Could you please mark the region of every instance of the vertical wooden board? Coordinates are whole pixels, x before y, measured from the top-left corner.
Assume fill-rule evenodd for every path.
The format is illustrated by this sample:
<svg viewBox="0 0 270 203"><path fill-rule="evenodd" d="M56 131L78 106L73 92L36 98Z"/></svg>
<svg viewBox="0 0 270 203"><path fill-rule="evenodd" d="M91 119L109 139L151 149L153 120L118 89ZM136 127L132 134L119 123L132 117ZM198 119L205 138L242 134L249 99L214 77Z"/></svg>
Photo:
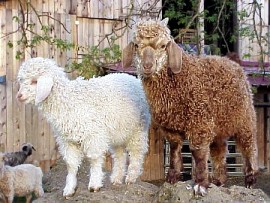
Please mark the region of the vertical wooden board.
<svg viewBox="0 0 270 203"><path fill-rule="evenodd" d="M7 130L7 121L6 110L7 106L6 99L6 86L4 84L0 84L0 151L4 151L6 148Z"/></svg>
<svg viewBox="0 0 270 203"><path fill-rule="evenodd" d="M159 168L159 174L157 175L158 177L158 179L164 179L165 175L165 170L164 172L165 165L164 167L165 162L164 157L165 144L164 140L162 136L159 132L160 131L156 132L156 134L158 145L157 151L158 157L158 161L157 165Z"/></svg>
<svg viewBox="0 0 270 203"><path fill-rule="evenodd" d="M120 47L121 50L123 48L122 43L122 38L124 37L122 37L124 34L124 30L126 29L120 29L124 24L123 22L119 21L118 22L114 22L116 23L114 28L112 28L118 30L115 32L117 39L115 43L119 45Z"/></svg>
<svg viewBox="0 0 270 203"><path fill-rule="evenodd" d="M17 102L19 113L19 119L20 135L20 147L22 144L27 142L26 139L26 133L25 118L25 105L21 103L20 104L17 100L16 104ZM16 88L18 89L18 86L16 85L17 87Z"/></svg>
<svg viewBox="0 0 270 203"><path fill-rule="evenodd" d="M93 31L94 24L94 20L92 19L88 19L88 33L87 38L88 36L88 41L89 47L92 47L94 44L94 29Z"/></svg>
<svg viewBox="0 0 270 203"><path fill-rule="evenodd" d="M13 134L13 141L14 151L18 151L20 149L20 145L25 141L23 139L22 141L20 135L24 132L21 132L22 129L20 128L23 127L19 124L21 123L20 120L21 116L20 115L20 109L16 100L16 96L17 90L18 89L17 85L13 82L12 87L13 99L12 103L13 113L13 118L14 124L13 129L14 127Z"/></svg>
<svg viewBox="0 0 270 203"><path fill-rule="evenodd" d="M31 16L33 20L33 22L37 23L35 24L36 26L34 28L34 32L40 34L38 35L43 35L43 33L41 29L42 29L42 26L40 22L39 21L38 17L35 14L31 15ZM42 46L44 43L42 40L41 43L39 45L32 49L32 57L41 56L43 56L43 51L44 51L42 47ZM46 17L42 17L40 19L42 23L42 19Z"/></svg>
<svg viewBox="0 0 270 203"><path fill-rule="evenodd" d="M55 18L55 13L50 13L50 16L53 18L48 18L48 25L52 27L51 28L49 34L50 37L55 38L55 23L54 16ZM49 44L48 47L48 53L47 57L53 59L55 58L55 46L53 44Z"/></svg>
<svg viewBox="0 0 270 203"><path fill-rule="evenodd" d="M19 150L21 145L25 142L25 138L24 113L24 109L22 105L16 99L16 95L19 87L16 81L17 73L22 61L21 59L17 59L15 58L17 51L22 51L21 47L17 43L21 38L22 37L20 32L17 32L12 35L14 44L13 53L14 58L13 59L13 78L12 76L13 85L12 90L13 88L13 101L12 103L13 109L14 129L13 135L14 137L14 141L13 145L15 146L14 150L17 151ZM17 30L18 26L17 22L13 21L13 30ZM13 16L19 16L19 14L18 10L13 10Z"/></svg>
<svg viewBox="0 0 270 203"><path fill-rule="evenodd" d="M146 181L150 180L151 174L151 168L152 154L150 148L151 150L151 143L153 135L152 136L153 131L150 127L149 132L149 134L148 151L145 157L144 162L143 168L143 172L140 178L141 180Z"/></svg>
<svg viewBox="0 0 270 203"><path fill-rule="evenodd" d="M78 17L82 17L83 15L83 5L82 1L84 0L79 0L77 1L76 14Z"/></svg>
<svg viewBox="0 0 270 203"><path fill-rule="evenodd" d="M86 0L80 0L78 1L77 10L77 16L80 17L88 17L88 7L87 5L88 1Z"/></svg>
<svg viewBox="0 0 270 203"><path fill-rule="evenodd" d="M17 10L19 7L19 1L12 1L12 9L13 9Z"/></svg>
<svg viewBox="0 0 270 203"><path fill-rule="evenodd" d="M46 42L41 43L43 44L42 47L43 51L43 55L42 56L46 58L48 58L50 54L50 44ZM50 27L49 22L49 17L45 16L42 18L42 23L45 25L49 25Z"/></svg>
<svg viewBox="0 0 270 203"><path fill-rule="evenodd" d="M65 22L66 18L66 15L62 13L61 15L60 13L60 18L61 24L58 23L58 26L60 26L60 39L64 40L65 42L66 38L66 26ZM67 59L66 50L60 49L59 50L60 54L59 58L60 64L64 68L67 63Z"/></svg>
<svg viewBox="0 0 270 203"><path fill-rule="evenodd" d="M32 125L30 135L33 146L35 146L37 151L33 154L33 160L39 160L40 153L39 144L39 138L40 140L39 133L39 115L37 110L36 107L33 107L32 115L29 116L32 117L31 124Z"/></svg>
<svg viewBox="0 0 270 203"><path fill-rule="evenodd" d="M89 40L88 36L89 30L89 19L85 18L83 18L82 21L82 33L80 33L82 42L82 47L83 45L86 49L89 45Z"/></svg>
<svg viewBox="0 0 270 203"><path fill-rule="evenodd" d="M69 13L71 6L71 1L61 0L60 0L61 4L60 2L60 12L64 14L69 14Z"/></svg>
<svg viewBox="0 0 270 203"><path fill-rule="evenodd" d="M99 39L100 47L99 47L100 49L105 48L105 43L107 39L105 39L104 27L105 25L105 20L99 19Z"/></svg>
<svg viewBox="0 0 270 203"><path fill-rule="evenodd" d="M7 102L6 85L4 84L0 84L0 150L2 151L6 150L7 146L6 147L7 141L7 123L9 122L7 119ZM0 76L5 75L6 75L6 65L7 63L6 59L6 55L7 45L6 47L7 42L7 38L3 37L5 35L6 31L6 25L7 27L6 20L6 9L1 7L0 8L0 24L1 28L0 37L0 47L2 48L0 51Z"/></svg>
<svg viewBox="0 0 270 203"><path fill-rule="evenodd" d="M14 144L14 132L13 134L14 128L13 111L12 98L13 100L12 81L8 79L7 78L6 85L7 105L7 138L8 136L7 142L7 146L6 150L9 151L13 151L14 149L13 142Z"/></svg>
<svg viewBox="0 0 270 203"><path fill-rule="evenodd" d="M45 2L43 3L45 3L47 8L48 8L48 15L52 16L53 17L55 13L55 4L56 4L54 0L49 0Z"/></svg>
<svg viewBox="0 0 270 203"><path fill-rule="evenodd" d="M99 37L100 31L99 29L100 25L99 26L99 21L98 19L94 19L93 22L93 29L92 27L93 31L93 42L94 42L93 44L94 46L98 45L99 41Z"/></svg>
<svg viewBox="0 0 270 203"><path fill-rule="evenodd" d="M91 5L91 10L92 12L93 10L92 15L91 17L95 18L99 18L99 13L101 12L101 8L99 8L100 4L99 6L99 0L91 0L92 4Z"/></svg>
<svg viewBox="0 0 270 203"><path fill-rule="evenodd" d="M70 43L72 42L71 29L72 29L71 24L71 16L67 14L65 14L66 18L65 16L65 26L67 30L65 33L65 38L69 44ZM66 50L66 54L67 62L69 65L71 62L72 55L73 49L68 49L70 50Z"/></svg>
<svg viewBox="0 0 270 203"><path fill-rule="evenodd" d="M104 6L104 18L109 19L113 19L113 1L109 1L103 0Z"/></svg>
<svg viewBox="0 0 270 203"><path fill-rule="evenodd" d="M270 120L269 116L270 114L270 110L268 107L267 112L268 110L267 115L268 115L267 119L267 123L266 138L266 163L265 165L267 169L267 172L270 173Z"/></svg>
<svg viewBox="0 0 270 203"><path fill-rule="evenodd" d="M32 131L33 126L32 124L33 116L32 118L33 112L33 110L32 105L28 104L28 105L21 104L24 105L25 111L25 138L26 142L27 142L31 143L36 149L36 145L35 147L33 140ZM33 159L33 155L34 157L36 153L34 152L32 156L27 159L30 161L34 160Z"/></svg>
<svg viewBox="0 0 270 203"><path fill-rule="evenodd" d="M114 19L118 19L120 15L119 16L120 11L119 4L120 6L119 1L120 0L113 0L112 3L112 9L113 7L112 14L112 18Z"/></svg>
<svg viewBox="0 0 270 203"><path fill-rule="evenodd" d="M76 15L78 2L77 0L70 0L70 8L69 13L73 15Z"/></svg>
<svg viewBox="0 0 270 203"><path fill-rule="evenodd" d="M264 167L264 147L265 149L264 144L265 144L264 141L264 109L262 108L258 108L256 109L257 113L257 136L258 154L258 161L259 167Z"/></svg>
<svg viewBox="0 0 270 203"><path fill-rule="evenodd" d="M83 33L82 35L83 31L83 18L80 18L76 20L79 22L79 23L77 27L78 32L77 37L78 47L82 47L84 46L83 37ZM82 55L84 53L83 50L84 49L79 48L78 51L78 55Z"/></svg>
<svg viewBox="0 0 270 203"><path fill-rule="evenodd" d="M0 76L5 75L6 75L6 51L5 51L7 48L7 39L8 38L4 37L6 32L6 25L7 27L6 20L6 11L3 7L3 9L0 8L0 24L1 28L0 37L0 48L1 46L0 55Z"/></svg>
<svg viewBox="0 0 270 203"><path fill-rule="evenodd" d="M109 47L109 44L108 39L109 41L111 36L108 36L108 38L105 38L106 36L107 35L111 33L112 33L112 22L108 20L104 20L103 25L103 32L102 36L103 36L105 40L104 41L103 47L106 48L104 47Z"/></svg>
<svg viewBox="0 0 270 203"><path fill-rule="evenodd" d="M50 156L51 164L57 163L56 162L56 161L59 157L58 146L55 140L55 139L51 126L50 129Z"/></svg>
<svg viewBox="0 0 270 203"><path fill-rule="evenodd" d="M5 150L12 151L14 150L13 142L14 144L14 135L13 133L14 129L13 110L13 83L12 78L13 80L13 62L14 58L13 53L13 48L7 47L6 52L6 85L7 105L8 103L7 107L7 138L8 136L7 143L7 149ZM12 14L12 10L8 9L7 11L6 9L6 32L9 33L13 31ZM6 39L8 43L9 41L13 43L12 35L8 35Z"/></svg>
<svg viewBox="0 0 270 203"><path fill-rule="evenodd" d="M88 17L90 18L94 18L94 14L96 13L94 13L97 8L93 5L96 5L93 3L95 2L91 0L91 2L90 0L87 4L88 10Z"/></svg>
<svg viewBox="0 0 270 203"><path fill-rule="evenodd" d="M71 42L76 46L72 49L71 54L71 61L69 62L74 62L72 61L76 60L78 51L78 40L77 42L78 36L78 32L77 28L78 26L76 24L76 16L74 15L70 15L70 31L71 35L70 33Z"/></svg>
<svg viewBox="0 0 270 203"><path fill-rule="evenodd" d="M61 14L56 13L55 12L54 17L56 20L54 22L54 29L55 29L54 33L54 37L58 39L61 39L61 28L59 23L61 20ZM54 45L55 51L55 55L54 59L57 63L58 64L60 65L61 59L61 53L60 49L59 49L55 46Z"/></svg>
<svg viewBox="0 0 270 203"><path fill-rule="evenodd" d="M150 180L150 171L151 173L150 168L150 164L151 158L149 152L148 152L146 156L145 156L143 168L143 172L141 176L140 177L141 180L145 181Z"/></svg>
<svg viewBox="0 0 270 203"><path fill-rule="evenodd" d="M37 33L38 27L40 28L40 26L36 15L34 14L32 14L30 15L31 23L36 25L34 26L33 31L35 33ZM29 55L28 49L26 50L25 55L25 60L26 60L32 57L37 57L38 54L37 49L38 48L35 47L31 48L30 55ZM33 36L33 34L29 32L27 35L28 38L29 36L30 40Z"/></svg>
<svg viewBox="0 0 270 203"><path fill-rule="evenodd" d="M44 131L44 120L43 116L39 113L38 113L37 130L37 135L36 133L37 138L37 142L35 143L37 143L36 148L37 146L36 150L37 149L36 153L38 154L38 159L37 159L38 161L42 160L46 160L43 158L45 158L45 154L46 152L44 150L45 146L44 146L46 142L46 137Z"/></svg>
<svg viewBox="0 0 270 203"><path fill-rule="evenodd" d="M41 13L44 14L49 15L50 14L50 10L51 8L49 4L49 1L42 1L42 4L41 2L37 0L36 3L37 4L39 4L34 7L39 9L36 10L39 12L40 15Z"/></svg>

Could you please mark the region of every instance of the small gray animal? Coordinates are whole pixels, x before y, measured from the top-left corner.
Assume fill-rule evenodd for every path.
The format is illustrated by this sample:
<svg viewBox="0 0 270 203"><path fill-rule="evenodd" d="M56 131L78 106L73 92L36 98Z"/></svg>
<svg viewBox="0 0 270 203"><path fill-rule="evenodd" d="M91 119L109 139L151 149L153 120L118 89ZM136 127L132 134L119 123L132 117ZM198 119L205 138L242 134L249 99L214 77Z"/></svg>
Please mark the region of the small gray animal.
<svg viewBox="0 0 270 203"><path fill-rule="evenodd" d="M32 155L32 150L36 151L36 150L33 146L33 145L29 143L22 144L21 151L13 152L4 153L4 161L5 165L14 166L19 165L24 163L28 156Z"/></svg>

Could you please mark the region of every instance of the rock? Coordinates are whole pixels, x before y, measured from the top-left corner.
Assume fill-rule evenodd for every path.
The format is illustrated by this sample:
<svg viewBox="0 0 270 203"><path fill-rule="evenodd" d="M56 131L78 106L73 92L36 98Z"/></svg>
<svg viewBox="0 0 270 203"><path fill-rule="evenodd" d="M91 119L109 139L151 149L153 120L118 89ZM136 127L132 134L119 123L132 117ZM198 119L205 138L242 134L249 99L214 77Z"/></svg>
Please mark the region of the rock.
<svg viewBox="0 0 270 203"><path fill-rule="evenodd" d="M269 201L268 196L260 189L248 189L244 187L240 186L232 186L229 188L222 187L218 187L212 184L211 184L207 195L203 197L195 197L191 188L194 184L191 180L186 182L179 182L173 185L165 183L161 186L153 202L162 203L185 203L189 202L194 203L223 203L227 202L248 203L256 203Z"/></svg>
<svg viewBox="0 0 270 203"><path fill-rule="evenodd" d="M141 203L152 202L159 188L152 184L140 181L134 184L126 185L124 184L116 186L110 185L103 188L98 192L91 192L84 188L78 188L75 194L71 199L65 200L62 196L62 191L58 192L49 193L45 193L45 195L33 201L33 203L52 203L50 202L58 203L62 202L71 203L76 203L80 202L81 203L85 202L98 203L132 203L136 202L137 203Z"/></svg>

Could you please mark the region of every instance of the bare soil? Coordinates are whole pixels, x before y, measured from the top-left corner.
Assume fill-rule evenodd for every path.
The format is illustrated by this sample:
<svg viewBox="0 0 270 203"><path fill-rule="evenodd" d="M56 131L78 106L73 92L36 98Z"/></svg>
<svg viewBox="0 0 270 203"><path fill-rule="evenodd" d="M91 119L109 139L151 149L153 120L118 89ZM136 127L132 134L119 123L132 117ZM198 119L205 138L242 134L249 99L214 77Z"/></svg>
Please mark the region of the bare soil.
<svg viewBox="0 0 270 203"><path fill-rule="evenodd" d="M138 203L157 202L166 202L170 203L179 202L194 202L198 203L205 202L213 203L228 202L252 202L256 203L263 202L270 202L270 174L264 173L259 173L256 188L251 190L244 187L244 177L229 177L227 184L223 187L217 187L213 185L209 188L207 197L194 197L192 191L188 187L193 184L192 181L180 182L173 185L166 183L162 180L150 182L146 182L138 181L136 184L126 185L125 184L116 186L111 185L109 181L108 174L105 180L105 186L97 193L89 192L87 188L89 179L89 164L85 161L80 168L78 175L78 187L74 196L67 200L62 197L62 193L65 183L65 178L67 173L65 164L62 160L58 160L56 165L49 173L45 174L43 180L45 195L33 201L35 203L63 203L61 202L70 203L86 202L101 203L120 203L129 203L134 202ZM17 199L16 203L23 202Z"/></svg>

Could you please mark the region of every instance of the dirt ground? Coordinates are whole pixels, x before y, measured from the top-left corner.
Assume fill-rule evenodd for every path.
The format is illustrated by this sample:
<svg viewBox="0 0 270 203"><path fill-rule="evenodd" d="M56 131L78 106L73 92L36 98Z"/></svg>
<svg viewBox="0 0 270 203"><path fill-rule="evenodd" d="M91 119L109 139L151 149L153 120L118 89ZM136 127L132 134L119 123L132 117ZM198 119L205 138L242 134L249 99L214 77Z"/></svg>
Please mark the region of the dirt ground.
<svg viewBox="0 0 270 203"><path fill-rule="evenodd" d="M205 202L213 203L228 202L255 202L253 203L262 202L270 202L270 174L262 173L259 174L255 189L250 190L243 187L244 185L243 177L230 177L225 187L219 188L213 185L208 191L208 196L201 198L194 198L192 191L188 189L189 185L193 185L192 181L180 182L176 184L172 185L166 183L162 180L150 182L150 183L139 181L136 184L115 186L111 185L108 179L108 174L104 186L99 192L94 193L87 190L89 175L88 176L89 168L88 163L85 162L80 168L78 176L78 187L74 196L67 200L62 197L62 193L65 183L65 179L67 172L65 163L60 159L55 167L48 173L44 174L43 183L45 194L44 196L33 201L35 203L63 203L61 202L70 203L86 202L101 203L117 203L121 202L130 203L165 202L171 203L178 202L194 202L198 203ZM24 201L18 199L14 203L20 203Z"/></svg>

